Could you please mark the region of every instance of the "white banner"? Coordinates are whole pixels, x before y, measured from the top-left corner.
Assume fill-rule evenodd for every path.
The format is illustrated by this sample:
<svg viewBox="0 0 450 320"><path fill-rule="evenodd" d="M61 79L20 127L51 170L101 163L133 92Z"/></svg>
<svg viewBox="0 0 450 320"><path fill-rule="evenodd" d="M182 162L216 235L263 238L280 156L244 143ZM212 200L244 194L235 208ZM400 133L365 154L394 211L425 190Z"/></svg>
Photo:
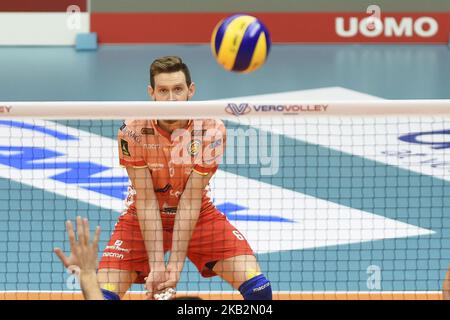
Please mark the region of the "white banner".
<svg viewBox="0 0 450 320"><path fill-rule="evenodd" d="M24 12L0 13L0 45L74 45L77 33L85 33L90 31L90 15L86 12L70 12L46 13Z"/></svg>

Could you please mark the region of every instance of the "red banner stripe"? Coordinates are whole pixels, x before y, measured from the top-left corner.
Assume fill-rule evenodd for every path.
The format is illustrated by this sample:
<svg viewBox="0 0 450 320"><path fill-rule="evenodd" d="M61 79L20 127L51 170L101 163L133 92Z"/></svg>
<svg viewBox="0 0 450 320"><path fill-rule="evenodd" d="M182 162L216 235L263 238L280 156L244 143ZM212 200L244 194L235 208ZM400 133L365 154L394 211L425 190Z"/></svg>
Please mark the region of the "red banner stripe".
<svg viewBox="0 0 450 320"><path fill-rule="evenodd" d="M383 13L381 17L383 28L380 35L375 37L365 36L360 30L362 20L368 16L363 13L252 13L257 17L261 19L268 28L273 42L278 43L436 43L447 43L450 29L450 13L429 12L421 13ZM101 43L209 43L212 31L215 25L223 18L230 15L230 13L91 13L91 31L97 32ZM342 23L343 29L349 36L344 37L338 33L336 26L339 18ZM435 27L435 23L438 29L430 36L422 36L431 28ZM401 36L396 36L395 32L400 32ZM351 30L356 31L351 36Z"/></svg>
<svg viewBox="0 0 450 320"><path fill-rule="evenodd" d="M81 9L79 10L83 12L87 11L87 0L4 0L0 2L0 12L65 12L70 5L76 5Z"/></svg>

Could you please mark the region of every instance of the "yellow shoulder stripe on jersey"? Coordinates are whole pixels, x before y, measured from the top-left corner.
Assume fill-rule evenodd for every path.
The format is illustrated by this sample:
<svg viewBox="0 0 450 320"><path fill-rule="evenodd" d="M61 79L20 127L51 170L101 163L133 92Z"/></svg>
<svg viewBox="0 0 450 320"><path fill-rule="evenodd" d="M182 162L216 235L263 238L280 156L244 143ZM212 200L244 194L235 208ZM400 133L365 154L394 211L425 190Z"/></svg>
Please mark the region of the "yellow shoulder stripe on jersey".
<svg viewBox="0 0 450 320"><path fill-rule="evenodd" d="M194 169L192 169L192 171L198 174L204 176L206 176L210 173L206 173L200 172Z"/></svg>
<svg viewBox="0 0 450 320"><path fill-rule="evenodd" d="M148 168L148 166L147 165L143 166L125 166L121 164L119 165L124 168L130 167L139 169L140 168Z"/></svg>

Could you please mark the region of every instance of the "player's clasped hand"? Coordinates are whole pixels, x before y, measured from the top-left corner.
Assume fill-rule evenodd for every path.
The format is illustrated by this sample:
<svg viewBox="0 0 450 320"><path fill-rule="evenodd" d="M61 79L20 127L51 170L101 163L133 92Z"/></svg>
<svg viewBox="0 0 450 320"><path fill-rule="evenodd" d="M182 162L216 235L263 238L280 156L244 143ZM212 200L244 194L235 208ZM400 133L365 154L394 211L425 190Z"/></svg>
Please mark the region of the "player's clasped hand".
<svg viewBox="0 0 450 320"><path fill-rule="evenodd" d="M167 292L172 292L173 295L175 295L175 289L180 278L180 271L175 267L170 264L169 264L166 269L166 280L162 283L161 283L157 286L158 291Z"/></svg>
<svg viewBox="0 0 450 320"><path fill-rule="evenodd" d="M176 282L168 288L167 285L168 283L172 283L174 281L170 281L171 271L165 267L158 270L152 270L149 274L145 279L146 283L145 284L145 289L147 290L146 295L148 300L170 300L176 297L175 296L176 292L174 288L176 287Z"/></svg>

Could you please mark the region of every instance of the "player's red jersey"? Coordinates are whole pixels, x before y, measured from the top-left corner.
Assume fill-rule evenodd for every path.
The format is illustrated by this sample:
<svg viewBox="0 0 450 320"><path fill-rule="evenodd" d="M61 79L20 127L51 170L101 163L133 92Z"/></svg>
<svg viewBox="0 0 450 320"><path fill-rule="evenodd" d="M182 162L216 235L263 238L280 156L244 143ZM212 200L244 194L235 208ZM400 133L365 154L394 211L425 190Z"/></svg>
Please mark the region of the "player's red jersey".
<svg viewBox="0 0 450 320"><path fill-rule="evenodd" d="M151 172L154 190L159 203L160 211L164 229L172 229L178 204L188 179L193 171L203 175L213 174L217 169L223 155L226 141L226 128L221 120L190 120L185 128L179 129L170 134L158 126L156 120L134 120L129 122L125 122L120 129L118 134L120 165L141 168L146 166ZM213 212L215 208L207 194L208 190L204 189L202 199L201 216ZM127 202L129 209L134 210L135 191L130 185Z"/></svg>
<svg viewBox="0 0 450 320"><path fill-rule="evenodd" d="M185 128L176 130L170 134L160 128L155 120L133 120L122 125L118 135L120 162L122 166L142 168L148 168L151 172L154 190L158 200L163 227L164 251L170 250L172 245L173 226L179 201L189 177L193 171L205 175L214 173L222 159L226 141L226 133L224 125L221 120L191 120ZM208 263L242 255L252 255L253 251L246 240L221 212L216 209L207 194L208 190L203 190L201 211L189 243L187 255L204 277L215 276ZM115 269L136 271L139 277L134 281L142 283L149 272L149 263L134 204L136 192L130 185L127 200L127 209L120 217L100 262L99 269Z"/></svg>

